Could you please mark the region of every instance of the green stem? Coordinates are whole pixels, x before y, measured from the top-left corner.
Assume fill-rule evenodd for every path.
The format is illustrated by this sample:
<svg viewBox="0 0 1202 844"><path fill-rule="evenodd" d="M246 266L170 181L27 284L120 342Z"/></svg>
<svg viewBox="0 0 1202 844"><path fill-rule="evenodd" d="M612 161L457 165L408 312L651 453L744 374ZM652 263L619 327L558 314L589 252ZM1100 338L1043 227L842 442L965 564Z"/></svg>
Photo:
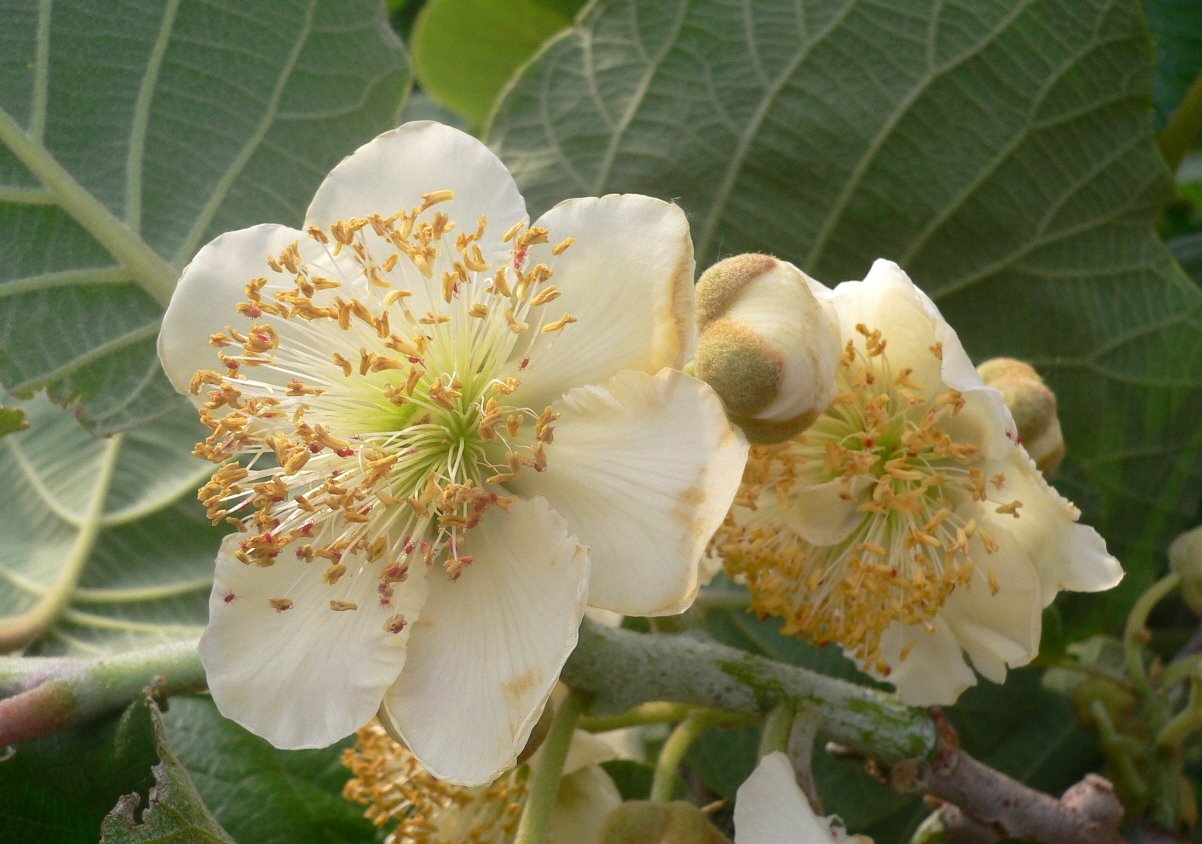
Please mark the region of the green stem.
<svg viewBox="0 0 1202 844"><path fill-rule="evenodd" d="M673 723L683 720L693 708L686 704L659 702L653 702L640 705L621 714L609 716L586 715L581 717L579 727L590 732L603 732L637 726L661 723Z"/></svg>
<svg viewBox="0 0 1202 844"><path fill-rule="evenodd" d="M1193 81L1175 112L1161 133L1158 144L1162 155L1171 173L1175 174L1185 156L1195 145L1202 130L1202 72Z"/></svg>
<svg viewBox="0 0 1202 844"><path fill-rule="evenodd" d="M1161 689L1171 689L1174 685L1195 675L1202 663L1202 653L1194 653L1180 658L1170 663L1156 681Z"/></svg>
<svg viewBox="0 0 1202 844"><path fill-rule="evenodd" d="M1118 731L1101 701L1094 700L1089 707L1098 727L1099 737L1109 763L1114 766L1115 772L1131 793L1141 800L1148 794L1148 785L1132 758L1132 745Z"/></svg>
<svg viewBox="0 0 1202 844"><path fill-rule="evenodd" d="M1200 691L1201 680L1196 674L1191 681L1189 697L1186 707L1169 720L1161 729L1156 738L1156 744L1162 748L1173 748L1182 744L1188 736L1202 729L1202 695Z"/></svg>
<svg viewBox="0 0 1202 844"><path fill-rule="evenodd" d="M758 752L758 757L762 757L774 751L787 751L788 743L796 712L796 706L786 702L779 705L769 712L764 720Z"/></svg>
<svg viewBox="0 0 1202 844"><path fill-rule="evenodd" d="M1059 669L1077 672L1095 678L1110 682L1122 688L1131 689L1131 683L1126 674L1097 665L1080 661L1071 657L1041 654L1031 664L1038 667Z"/></svg>
<svg viewBox="0 0 1202 844"><path fill-rule="evenodd" d="M199 659L196 640L96 659L7 657L0 660L0 694L11 695L0 700L0 747L62 731L121 710L140 695L146 685L157 684L158 693L170 695L195 692L205 689L204 671Z"/></svg>
<svg viewBox="0 0 1202 844"><path fill-rule="evenodd" d="M561 675L568 685L593 695L589 708L596 713L619 713L648 701L674 701L749 715L763 715L786 700L818 712L824 737L874 758L885 767L903 760L927 756L935 746L935 728L926 710L904 706L887 694L689 635L648 635L602 627L586 620L580 631L579 643Z"/></svg>
<svg viewBox="0 0 1202 844"><path fill-rule="evenodd" d="M671 802L677 773L688 750L707 728L731 719L730 713L704 709L695 709L671 732L661 751L655 767L649 799L654 802Z"/></svg>
<svg viewBox="0 0 1202 844"><path fill-rule="evenodd" d="M1156 604L1176 588L1180 582L1180 574L1171 572L1152 585L1137 599L1128 616L1124 632L1124 664L1137 692L1146 697L1152 694L1143 659L1143 650L1140 632L1145 630L1147 618Z"/></svg>
<svg viewBox="0 0 1202 844"><path fill-rule="evenodd" d="M546 844L547 840L550 818L555 805L566 759L575 727L583 709L583 700L579 694L571 694L560 707L541 750L541 761L533 773L525 807L514 840L514 844Z"/></svg>

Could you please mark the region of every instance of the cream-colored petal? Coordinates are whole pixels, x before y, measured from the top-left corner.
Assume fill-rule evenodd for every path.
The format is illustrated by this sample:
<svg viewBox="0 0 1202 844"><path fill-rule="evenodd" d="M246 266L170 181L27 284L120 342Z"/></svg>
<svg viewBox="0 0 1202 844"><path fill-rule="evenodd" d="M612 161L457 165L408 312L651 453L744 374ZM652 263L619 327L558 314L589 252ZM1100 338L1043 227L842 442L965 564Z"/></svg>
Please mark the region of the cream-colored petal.
<svg viewBox="0 0 1202 844"><path fill-rule="evenodd" d="M514 765L545 705L563 664L574 647L587 596L588 555L544 500L512 503L508 512L491 512L469 533L467 549L476 558L456 582L448 580L436 566L428 575L429 595L425 608L412 633L407 664L387 694L379 716L392 733L406 743L425 768L437 777L465 785L483 785Z"/></svg>
<svg viewBox="0 0 1202 844"><path fill-rule="evenodd" d="M502 264L512 252L500 239L512 225L527 218L525 204L508 170L488 147L470 135L439 123L421 120L405 124L374 139L340 162L327 176L313 198L306 215L306 225L328 226L336 221L376 214L387 216L421 205L421 195L442 190L453 190L455 199L439 204L435 210L448 214L461 230L475 230L479 216L486 215L489 223L480 247L488 261Z"/></svg>
<svg viewBox="0 0 1202 844"><path fill-rule="evenodd" d="M849 497L843 497L844 481L840 478L819 484L799 485L791 491L787 505L782 508L776 496L768 495L762 496L756 513L762 512L766 522L786 525L809 543L818 546L832 546L846 539L854 529L864 523L863 513L859 510L862 492L874 483L873 479L863 476L851 479Z"/></svg>
<svg viewBox="0 0 1202 844"><path fill-rule="evenodd" d="M601 383L623 369L653 373L664 367L681 368L692 340L694 259L687 218L678 206L641 195L610 195L599 198L582 198L563 201L534 223L549 230L550 243L532 247L526 264L547 263L555 271L551 281L563 296L541 308L548 323L568 313L578 320L561 331L536 336L530 348L519 353L531 362L521 376L520 396L532 406L545 406L573 387ZM576 241L558 256L551 256L551 249L570 236Z"/></svg>
<svg viewBox="0 0 1202 844"><path fill-rule="evenodd" d="M830 296L838 314L844 339L855 336L857 323L881 331L886 344L886 357L894 369L909 368L913 370L912 378L921 385L927 398L932 399L952 388L964 394L967 406L958 414L944 422L947 432L960 441L975 443L983 447L986 457L993 458L1003 454L1014 444L1016 428L999 392L985 386L954 330L944 319L931 299L913 283L905 272L893 262L881 259L875 261L865 280L841 283ZM931 351L937 344L940 350L938 357Z"/></svg>
<svg viewBox="0 0 1202 844"><path fill-rule="evenodd" d="M567 520L571 531L589 546L592 565L589 604L631 615L659 615L680 612L692 602L698 587L698 563L708 541L724 517L738 486L747 452L746 440L727 422L720 400L706 384L671 369L653 375L624 371L600 387L577 388L563 398L545 473L523 472L511 486L522 495L543 495Z"/></svg>
<svg viewBox="0 0 1202 844"><path fill-rule="evenodd" d="M411 626L392 633L385 626L397 613L411 621L418 616L426 594L424 573L415 571L405 583L396 585L391 606L380 606L375 575L349 554L342 559L349 571L333 586L323 581L321 564L304 562L286 549L271 567L246 566L232 555L243 535L233 534L223 540L209 604L210 618L199 647L213 699L223 714L278 747L288 749L324 747L352 733L371 718L404 665ZM334 611L330 600L354 602L358 609ZM268 602L283 599L292 602L280 610Z"/></svg>
<svg viewBox="0 0 1202 844"><path fill-rule="evenodd" d="M829 820L817 817L796 782L792 768L785 754L777 751L763 757L747 780L737 790L734 812L735 844L835 844Z"/></svg>
<svg viewBox="0 0 1202 844"><path fill-rule="evenodd" d="M611 778L598 765L591 765L566 774L561 780L548 828L548 844L590 844L597 842L608 815L622 803L621 796Z"/></svg>
<svg viewBox="0 0 1202 844"><path fill-rule="evenodd" d="M292 286L292 275L273 272L267 265L267 257L277 255L294 242L299 242L306 257L317 257L318 247L300 232L281 225L259 225L250 228L223 234L203 247L184 270L165 313L158 341L158 352L163 368L178 392L187 395L192 376L199 370L220 368L217 351L209 342L211 334L224 331L227 325L249 326L247 318L237 314L236 305L247 300L245 287L255 277L268 277L267 293ZM264 317L279 330L285 321ZM190 396L198 405L205 397Z"/></svg>
<svg viewBox="0 0 1202 844"><path fill-rule="evenodd" d="M880 655L892 669L887 677L864 666L859 666L878 679L894 684L901 702L915 706L949 705L955 702L963 691L976 684L976 677L965 660L958 640L940 616L932 620L930 630L922 625L906 625L896 622L883 632L880 642ZM901 653L907 649L907 656L902 660Z"/></svg>
<svg viewBox="0 0 1202 844"><path fill-rule="evenodd" d="M1003 473L1005 480L1000 490L991 484L988 489L990 500L985 507L985 517L1010 533L1033 561L1042 586L1042 605L1050 604L1059 590L1088 592L1101 591L1114 587L1123 577L1122 565L1107 551L1104 539L1091 527L1078 523L1079 511L1050 486L1024 451L1016 446L1009 454L1009 460L990 464L986 471L988 477ZM1022 502L1017 518L995 512L994 505L1012 503L1015 499Z"/></svg>
<svg viewBox="0 0 1202 844"><path fill-rule="evenodd" d="M963 649L967 652L976 671L993 682L1004 682L1007 669L1026 665L1038 654L1042 615L1038 578L1030 559L1011 542L1002 541L1001 547L993 555L979 554L977 560L978 568L968 588L958 588L948 599L940 615ZM999 591L994 595L986 572L992 572Z"/></svg>

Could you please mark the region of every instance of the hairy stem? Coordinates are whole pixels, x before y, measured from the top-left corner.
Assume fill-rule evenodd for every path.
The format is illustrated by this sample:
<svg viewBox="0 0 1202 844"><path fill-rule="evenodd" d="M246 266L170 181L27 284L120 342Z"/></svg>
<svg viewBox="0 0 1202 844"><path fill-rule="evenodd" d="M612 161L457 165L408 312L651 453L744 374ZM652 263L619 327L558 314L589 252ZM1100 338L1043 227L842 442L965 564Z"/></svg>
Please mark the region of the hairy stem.
<svg viewBox="0 0 1202 844"><path fill-rule="evenodd" d="M591 709L598 714L622 712L652 700L686 703L750 715L763 715L785 701L821 713L823 736L890 765L904 759L927 756L935 746L935 729L925 710L904 706L886 694L688 635L647 635L601 627L586 620L580 631L579 644L564 669L563 678L568 685L593 695Z"/></svg>
<svg viewBox="0 0 1202 844"><path fill-rule="evenodd" d="M0 702L0 747L59 732L121 710L138 697L147 685L156 684L161 694L179 694L199 691L205 688L204 672L199 659L196 640L192 640L114 656L95 659L13 657L0 659L0 695L7 695Z"/></svg>

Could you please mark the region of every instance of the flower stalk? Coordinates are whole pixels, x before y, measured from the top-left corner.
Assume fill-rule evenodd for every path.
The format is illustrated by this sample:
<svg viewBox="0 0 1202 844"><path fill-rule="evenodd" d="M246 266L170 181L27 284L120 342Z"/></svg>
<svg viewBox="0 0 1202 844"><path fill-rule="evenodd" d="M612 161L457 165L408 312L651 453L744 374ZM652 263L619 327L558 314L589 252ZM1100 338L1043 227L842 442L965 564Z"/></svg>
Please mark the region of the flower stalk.
<svg viewBox="0 0 1202 844"><path fill-rule="evenodd" d="M515 844L546 844L550 820L564 770L564 765L574 730L584 707L583 698L577 694L571 694L562 703L542 747L543 759L531 778L529 794L515 837Z"/></svg>
<svg viewBox="0 0 1202 844"><path fill-rule="evenodd" d="M660 753L655 767L649 799L654 802L668 802L672 800L677 773L689 749L708 728L730 720L731 714L716 710L694 709L670 734Z"/></svg>

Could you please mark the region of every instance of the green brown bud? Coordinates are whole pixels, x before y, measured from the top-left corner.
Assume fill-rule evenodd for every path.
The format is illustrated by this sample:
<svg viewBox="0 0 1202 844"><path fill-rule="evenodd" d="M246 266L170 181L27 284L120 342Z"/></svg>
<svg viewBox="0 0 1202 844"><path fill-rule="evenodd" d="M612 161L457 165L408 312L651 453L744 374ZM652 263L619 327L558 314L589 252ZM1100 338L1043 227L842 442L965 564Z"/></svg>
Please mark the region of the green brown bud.
<svg viewBox="0 0 1202 844"><path fill-rule="evenodd" d="M694 804L683 801L665 802L631 801L622 804L607 817L600 839L600 844L731 844L730 840L718 830Z"/></svg>
<svg viewBox="0 0 1202 844"><path fill-rule="evenodd" d="M747 254L726 259L706 270L697 286L698 343L694 372L713 387L725 403L729 415L755 443L781 442L804 430L826 409L836 392L835 381L841 349L838 322L832 306L816 294L824 289L791 264L767 255Z"/></svg>
<svg viewBox="0 0 1202 844"><path fill-rule="evenodd" d="M1202 615L1202 525L1176 537L1169 547L1168 554L1171 569L1181 575L1181 586L1182 596L1189 608L1197 615Z"/></svg>
<svg viewBox="0 0 1202 844"><path fill-rule="evenodd" d="M987 385L1000 391L1015 421L1022 444L1045 476L1051 476L1059 466L1065 454L1065 445L1058 418L1056 397L1033 367L1019 360L1008 358L995 358L981 364L977 370Z"/></svg>

